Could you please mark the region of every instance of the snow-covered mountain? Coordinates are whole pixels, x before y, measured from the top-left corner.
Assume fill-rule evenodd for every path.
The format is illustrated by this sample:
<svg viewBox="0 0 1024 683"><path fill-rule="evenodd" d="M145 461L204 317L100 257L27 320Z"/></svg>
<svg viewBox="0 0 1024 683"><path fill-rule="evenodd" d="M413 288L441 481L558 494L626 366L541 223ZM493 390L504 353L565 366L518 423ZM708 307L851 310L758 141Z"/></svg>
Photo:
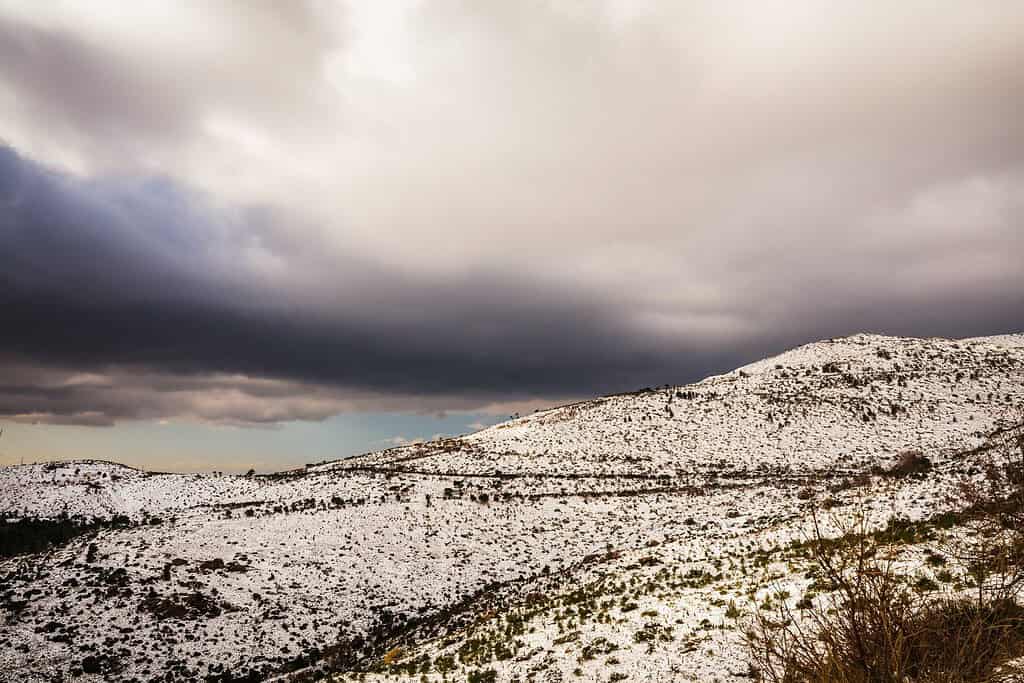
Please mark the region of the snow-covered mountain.
<svg viewBox="0 0 1024 683"><path fill-rule="evenodd" d="M741 680L748 670L734 619L741 604L783 591L797 600L808 583L784 547L806 534L808 506L824 504L839 515L855 501L879 525L894 517L921 520L955 505L960 480L972 476L972 453L1024 403L1024 334L957 340L855 336L807 345L691 385L649 389L541 411L464 437L392 449L292 472L254 477L149 473L110 463L83 461L16 466L0 469L0 509L11 527L19 519L77 520L76 536L41 552L0 558L0 680L53 680L62 673L88 680L261 680L286 674L315 680L331 668L334 679L396 675L463 680ZM910 450L924 453L933 467L925 476L898 478L879 475Z"/></svg>

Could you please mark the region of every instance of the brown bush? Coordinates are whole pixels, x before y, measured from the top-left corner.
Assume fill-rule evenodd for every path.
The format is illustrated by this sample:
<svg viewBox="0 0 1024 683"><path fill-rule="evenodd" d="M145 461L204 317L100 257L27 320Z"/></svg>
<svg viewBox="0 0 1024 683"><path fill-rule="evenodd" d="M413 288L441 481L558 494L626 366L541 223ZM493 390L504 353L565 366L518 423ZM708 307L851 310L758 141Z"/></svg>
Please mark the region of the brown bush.
<svg viewBox="0 0 1024 683"><path fill-rule="evenodd" d="M1004 663L1024 655L1024 608L1009 600L932 599L913 590L904 576L897 572L890 561L875 559L881 554L868 534L857 534L849 544L820 543L815 555L818 583L834 590L816 601L801 601L799 616L784 603L771 612L757 612L746 636L752 667L759 679L770 683L971 683L1024 680L1024 671L1005 670Z"/></svg>
<svg viewBox="0 0 1024 683"><path fill-rule="evenodd" d="M804 597L797 613L783 601L773 612L758 611L745 636L753 670L761 680L773 683L1015 683L1024 682L1024 668L1012 664L1024 656L1024 609L1017 600L1024 586L1024 420L995 433L982 451L985 475L983 482L964 487L968 508L961 516L970 533L954 534L947 553L974 583L975 592L941 599L913 589L910 578L897 571L892 560L894 548L881 548L878 535L869 534L863 517L839 539L823 539L815 516L814 539L806 546L813 550L815 584L829 592L813 602ZM919 472L919 454L910 452L893 468L905 473Z"/></svg>
<svg viewBox="0 0 1024 683"><path fill-rule="evenodd" d="M1018 411L1015 421L1009 426L996 431L980 451L981 465L984 475L980 482L963 484L960 494L968 504L968 524L972 533L945 550L963 566L974 581L978 593L977 600L1016 600L1024 589L1024 411Z"/></svg>

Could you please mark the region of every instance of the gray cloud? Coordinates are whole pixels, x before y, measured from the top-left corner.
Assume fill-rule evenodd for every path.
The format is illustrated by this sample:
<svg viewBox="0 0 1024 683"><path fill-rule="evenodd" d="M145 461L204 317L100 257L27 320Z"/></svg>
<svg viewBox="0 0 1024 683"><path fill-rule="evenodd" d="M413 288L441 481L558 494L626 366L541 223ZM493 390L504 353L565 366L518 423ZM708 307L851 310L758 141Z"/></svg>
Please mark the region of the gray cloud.
<svg viewBox="0 0 1024 683"><path fill-rule="evenodd" d="M17 92L28 115L45 122L50 128L73 133L79 132L107 140L115 146L126 138L176 136L184 134L191 107L180 91L180 85L172 82L156 82L143 71L72 34L0 19L0 71L9 86Z"/></svg>
<svg viewBox="0 0 1024 683"><path fill-rule="evenodd" d="M740 6L718 3L604 3L581 8L555 3L423 3L406 9L271 3L183 5L165 16L129 16L134 30L100 8L0 13L0 114L10 146L0 149L0 252L10 256L0 275L0 305L13 332L0 339L7 378L0 387L0 413L30 420L94 422L174 416L252 423L321 418L346 409L470 408L505 401L546 400L690 380L804 341L867 329L900 334L966 336L1015 330L1024 318L1024 128L1017 119L1024 108L1024 10L1016 3L977 3L936 10L932 3L908 2L897 7L788 1Z"/></svg>
<svg viewBox="0 0 1024 683"><path fill-rule="evenodd" d="M219 144L232 144L267 129L282 137L302 131L324 136L337 115L333 101L317 86L319 65L329 49L341 44L344 15L339 11L332 22L323 22L311 3L240 3L212 2L199 5L183 3L174 8L140 5L126 11L117 5L92 7L67 3L34 8L13 5L0 9L0 94L0 111L11 142L43 152L61 163L82 170L111 169L189 172L188 165L208 162Z"/></svg>

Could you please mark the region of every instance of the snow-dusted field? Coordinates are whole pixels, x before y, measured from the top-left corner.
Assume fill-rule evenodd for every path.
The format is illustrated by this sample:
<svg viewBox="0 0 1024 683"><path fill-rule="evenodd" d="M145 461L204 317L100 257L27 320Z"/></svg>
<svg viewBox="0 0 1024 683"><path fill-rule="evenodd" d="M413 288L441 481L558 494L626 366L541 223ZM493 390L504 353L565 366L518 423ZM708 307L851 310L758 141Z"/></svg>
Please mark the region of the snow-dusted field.
<svg viewBox="0 0 1024 683"><path fill-rule="evenodd" d="M783 589L796 598L806 586L798 564L780 548L807 535L807 508L826 499L837 514L864 507L876 525L895 517L923 519L954 504L959 480L971 475L971 452L1024 401L1024 335L954 341L858 336L808 345L693 385L652 389L539 412L465 437L384 451L281 475L251 477L147 473L110 463L76 461L0 469L0 511L8 517L124 518L118 526L94 529L45 554L0 559L0 680L52 680L59 674L81 674L80 680L258 680L327 660L363 667L389 651L391 663L421 663L412 677L439 680L450 659L454 679L493 668L499 680L619 680L739 680L747 669L729 608ZM923 451L937 466L925 479L874 478L864 487L837 486L912 449ZM780 550L755 569L751 557L769 549Z"/></svg>

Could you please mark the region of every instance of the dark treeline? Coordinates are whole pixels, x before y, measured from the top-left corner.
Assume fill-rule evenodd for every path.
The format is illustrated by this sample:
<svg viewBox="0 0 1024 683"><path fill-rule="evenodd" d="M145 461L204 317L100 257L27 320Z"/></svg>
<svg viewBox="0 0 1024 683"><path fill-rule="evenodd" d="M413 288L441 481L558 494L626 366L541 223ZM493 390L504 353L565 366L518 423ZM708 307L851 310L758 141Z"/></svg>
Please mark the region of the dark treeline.
<svg viewBox="0 0 1024 683"><path fill-rule="evenodd" d="M7 517L0 513L0 558L9 557L20 554L42 552L54 546L62 544L80 535L102 528L127 526L131 523L127 517L116 517L110 520L89 520L64 516L54 519L24 518L9 522Z"/></svg>

